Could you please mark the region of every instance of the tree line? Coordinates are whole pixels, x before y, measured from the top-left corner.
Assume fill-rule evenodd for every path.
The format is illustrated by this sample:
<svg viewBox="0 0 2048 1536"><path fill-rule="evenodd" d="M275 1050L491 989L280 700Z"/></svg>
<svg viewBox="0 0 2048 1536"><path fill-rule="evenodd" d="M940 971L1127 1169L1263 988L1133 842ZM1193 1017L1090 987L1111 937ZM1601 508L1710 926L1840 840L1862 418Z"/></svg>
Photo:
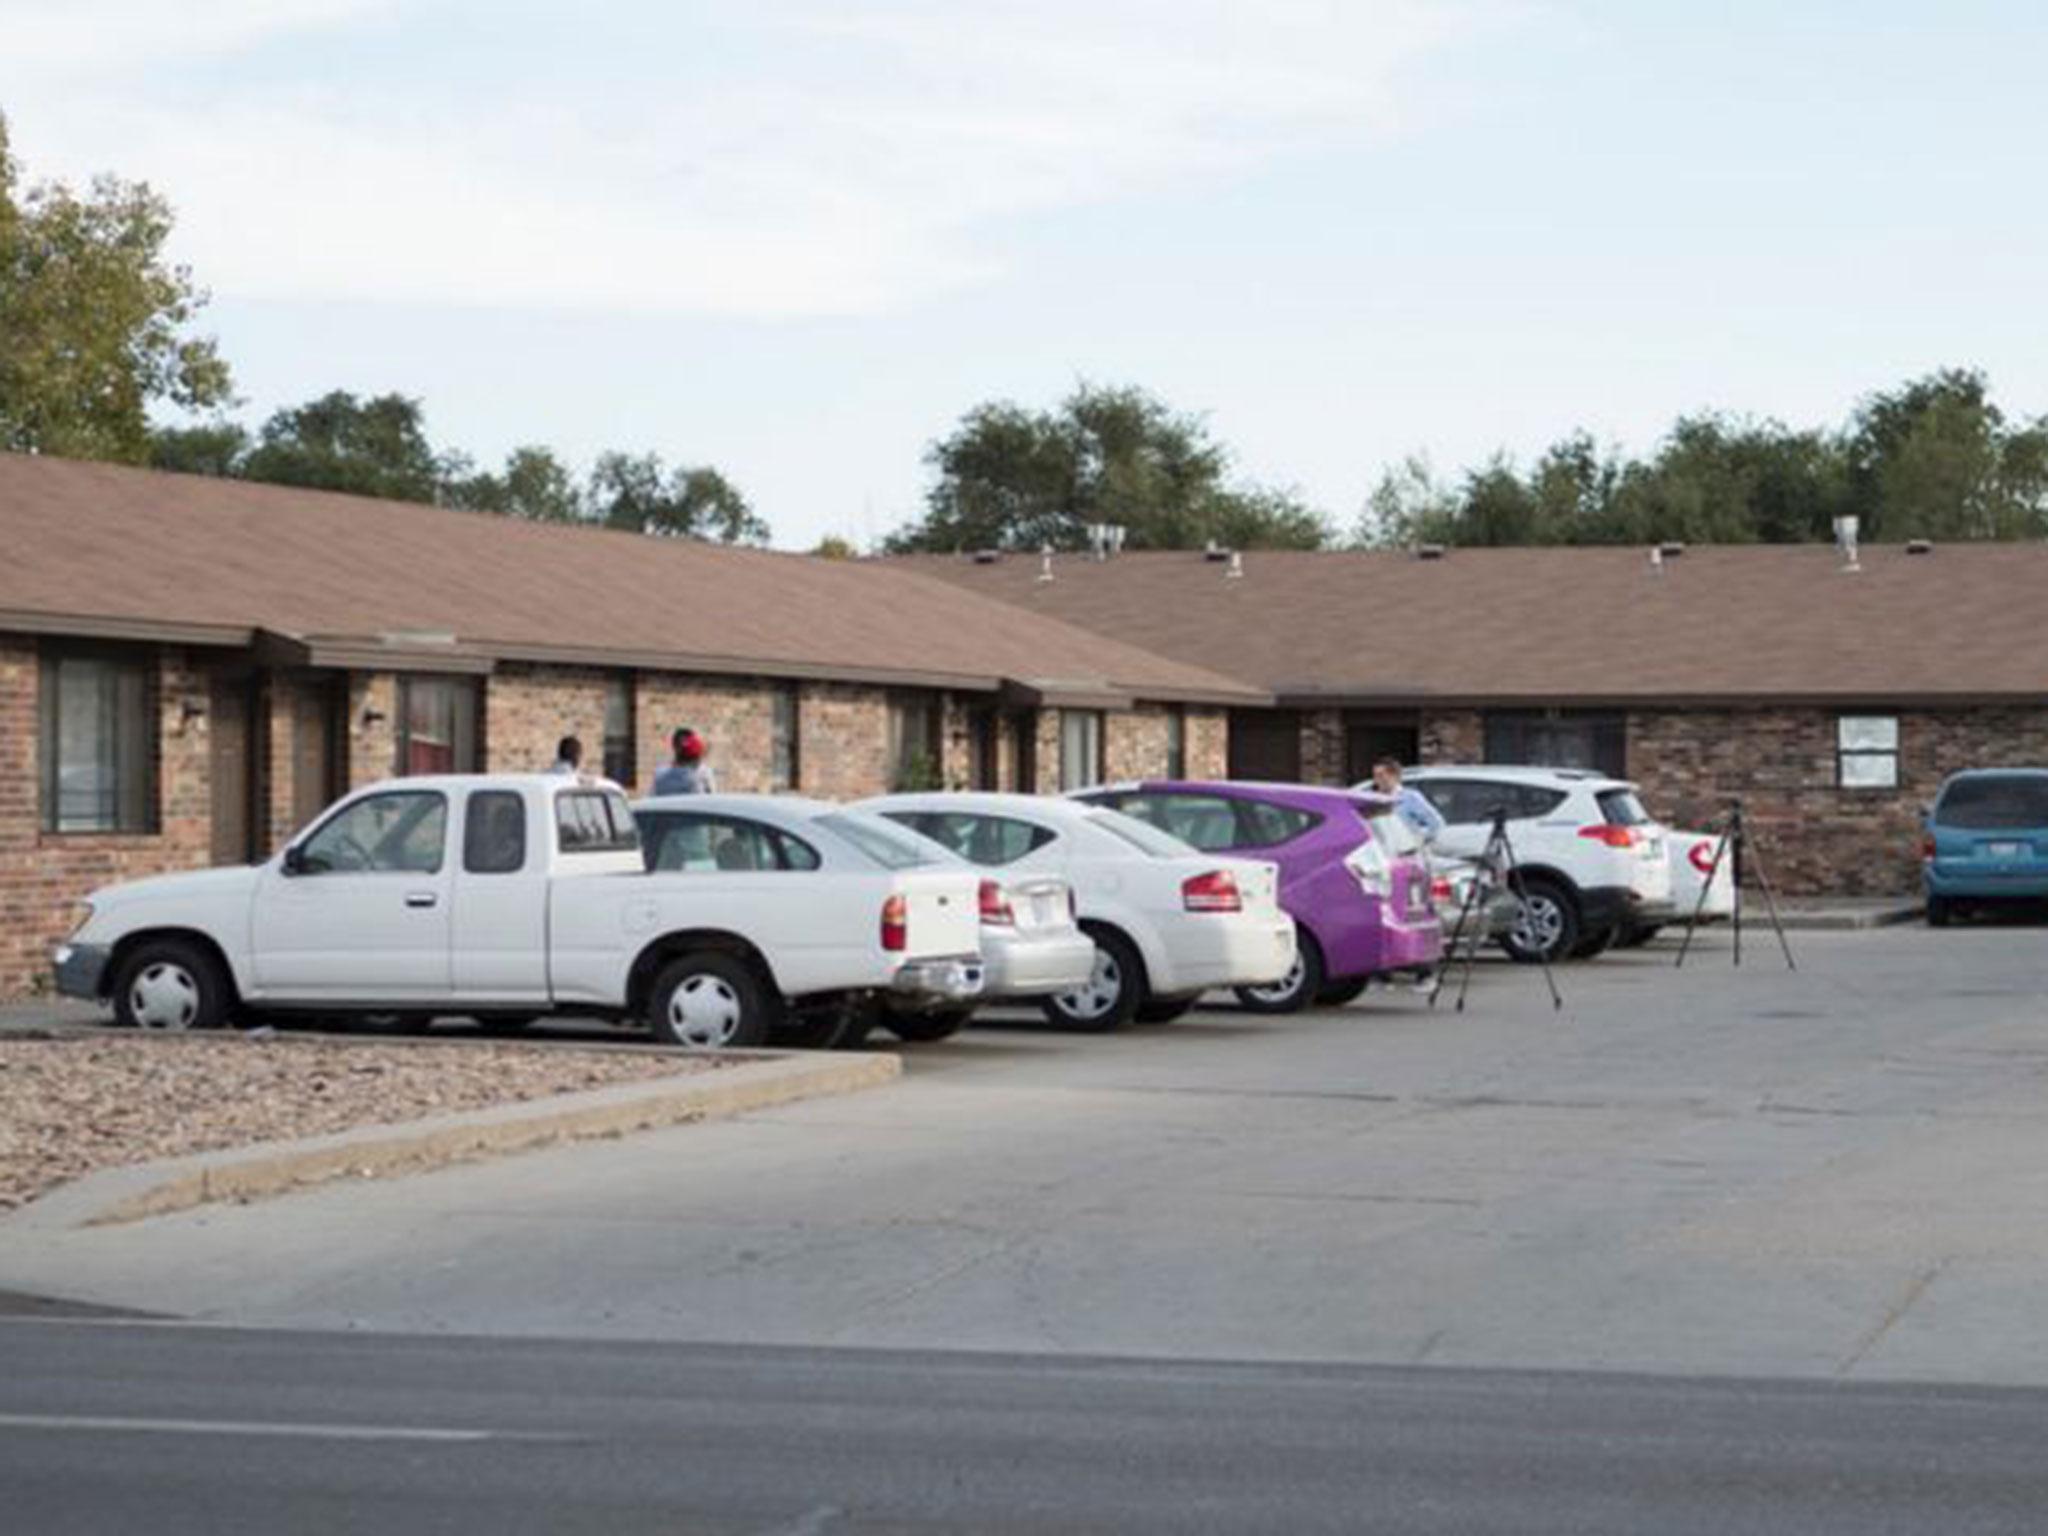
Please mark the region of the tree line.
<svg viewBox="0 0 2048 1536"><path fill-rule="evenodd" d="M2048 418L2008 418L1980 371L1945 369L1866 396L1839 427L1802 428L1715 411L1681 417L1647 454L1629 455L1577 430L1523 465L1502 454L1445 478L1416 456L1380 475L1348 529L1285 488L1243 479L1205 421L1136 386L1080 385L1051 409L994 399L975 406L925 452L932 478L923 509L882 541L887 552L1086 548L1093 525L1118 526L1128 549L1385 547L1427 542L1457 545L1793 542L1829 539L1835 517L1857 515L1866 540L2048 537ZM604 452L580 477L547 446L520 446L493 469L430 440L420 402L397 392L364 397L338 390L275 412L252 430L225 414L236 404L230 370L213 339L193 331L207 297L188 270L165 260L172 210L147 184L100 176L82 193L58 183L24 185L0 115L0 449L120 462L427 503L521 518L762 544L770 528L716 467L667 463L657 453ZM842 558L857 553L845 539L828 535L816 552ZM188 425L152 421L160 406L182 413Z"/></svg>

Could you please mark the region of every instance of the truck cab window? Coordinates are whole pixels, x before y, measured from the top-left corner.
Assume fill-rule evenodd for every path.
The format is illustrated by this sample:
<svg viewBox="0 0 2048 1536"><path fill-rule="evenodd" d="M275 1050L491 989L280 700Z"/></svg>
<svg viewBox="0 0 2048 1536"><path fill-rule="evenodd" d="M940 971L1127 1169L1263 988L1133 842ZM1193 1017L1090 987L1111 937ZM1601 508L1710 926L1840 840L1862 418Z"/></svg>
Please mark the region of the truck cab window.
<svg viewBox="0 0 2048 1536"><path fill-rule="evenodd" d="M307 874L356 873L435 873L441 869L447 816L446 798L439 792L402 791L372 795L354 802L325 822L301 844L301 862Z"/></svg>

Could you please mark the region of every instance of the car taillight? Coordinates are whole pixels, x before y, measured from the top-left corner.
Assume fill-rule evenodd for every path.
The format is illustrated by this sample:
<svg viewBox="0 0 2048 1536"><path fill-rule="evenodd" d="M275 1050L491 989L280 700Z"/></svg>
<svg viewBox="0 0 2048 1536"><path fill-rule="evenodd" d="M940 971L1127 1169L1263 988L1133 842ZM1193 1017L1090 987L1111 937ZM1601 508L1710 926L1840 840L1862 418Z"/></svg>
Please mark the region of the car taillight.
<svg viewBox="0 0 2048 1536"><path fill-rule="evenodd" d="M1595 840L1611 848L1626 850L1636 845L1636 834L1631 828L1609 824L1597 824L1582 827L1579 833L1581 837Z"/></svg>
<svg viewBox="0 0 2048 1536"><path fill-rule="evenodd" d="M1234 874L1228 871L1213 871L1188 878L1182 885L1185 910L1195 912L1238 912L1242 910L1241 894Z"/></svg>
<svg viewBox="0 0 2048 1536"><path fill-rule="evenodd" d="M1449 906L1454 898L1452 883L1448 878L1439 876L1433 879L1430 885L1430 895L1433 903L1440 906Z"/></svg>
<svg viewBox="0 0 2048 1536"><path fill-rule="evenodd" d="M1709 876L1713 872L1715 843L1709 840L1701 840L1693 843L1688 851L1688 860L1702 876Z"/></svg>
<svg viewBox="0 0 2048 1536"><path fill-rule="evenodd" d="M1921 842L1921 856L1923 861L1930 862L1935 860L1937 847L1935 838L1931 833L1923 835Z"/></svg>
<svg viewBox="0 0 2048 1536"><path fill-rule="evenodd" d="M1003 926L1013 926L1015 922L1014 911L999 881L985 879L980 882L979 893L979 910L980 920L984 925Z"/></svg>
<svg viewBox="0 0 2048 1536"><path fill-rule="evenodd" d="M907 898L899 893L885 899L881 913L880 934L882 949L889 952L903 952L907 947L909 910Z"/></svg>

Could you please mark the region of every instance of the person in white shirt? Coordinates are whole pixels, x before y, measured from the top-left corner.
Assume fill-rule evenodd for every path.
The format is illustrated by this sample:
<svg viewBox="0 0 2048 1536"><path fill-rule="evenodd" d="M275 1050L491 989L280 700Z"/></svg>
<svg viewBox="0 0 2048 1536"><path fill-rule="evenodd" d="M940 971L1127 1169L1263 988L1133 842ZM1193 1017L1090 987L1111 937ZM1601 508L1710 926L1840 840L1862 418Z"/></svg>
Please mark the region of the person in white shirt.
<svg viewBox="0 0 2048 1536"><path fill-rule="evenodd" d="M572 735L561 738L558 744L556 759L549 771L553 775L574 777L579 773L583 750L580 740Z"/></svg>

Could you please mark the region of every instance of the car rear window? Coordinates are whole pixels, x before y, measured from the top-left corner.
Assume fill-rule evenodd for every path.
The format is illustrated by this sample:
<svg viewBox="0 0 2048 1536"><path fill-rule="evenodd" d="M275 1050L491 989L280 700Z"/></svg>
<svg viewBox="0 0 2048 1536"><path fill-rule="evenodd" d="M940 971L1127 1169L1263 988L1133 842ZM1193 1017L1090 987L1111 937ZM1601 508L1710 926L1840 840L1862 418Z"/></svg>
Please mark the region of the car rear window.
<svg viewBox="0 0 2048 1536"><path fill-rule="evenodd" d="M944 854L921 839L908 835L881 818L863 813L842 811L819 817L816 824L836 835L879 866L888 869L903 869L937 864Z"/></svg>
<svg viewBox="0 0 2048 1536"><path fill-rule="evenodd" d="M1652 820L1632 789L1611 789L1598 792L1596 798L1606 822L1610 825L1629 827L1646 825Z"/></svg>
<svg viewBox="0 0 2048 1536"><path fill-rule="evenodd" d="M1974 777L1952 781L1941 796L1933 818L1937 824L1964 829L2011 829L2048 827L2048 776L2013 774Z"/></svg>
<svg viewBox="0 0 2048 1536"><path fill-rule="evenodd" d="M1087 813L1090 823L1115 836L1151 858L1179 858L1197 852L1193 846L1144 822L1116 811L1099 809Z"/></svg>
<svg viewBox="0 0 2048 1536"><path fill-rule="evenodd" d="M630 809L621 795L596 790L561 793L556 798L556 817L559 849L564 852L629 851L639 849L638 833Z"/></svg>
<svg viewBox="0 0 2048 1536"><path fill-rule="evenodd" d="M1052 829L1016 818L975 812L946 812L915 810L893 810L880 813L888 820L904 825L973 863L986 866L999 866L1012 863L1055 839Z"/></svg>

